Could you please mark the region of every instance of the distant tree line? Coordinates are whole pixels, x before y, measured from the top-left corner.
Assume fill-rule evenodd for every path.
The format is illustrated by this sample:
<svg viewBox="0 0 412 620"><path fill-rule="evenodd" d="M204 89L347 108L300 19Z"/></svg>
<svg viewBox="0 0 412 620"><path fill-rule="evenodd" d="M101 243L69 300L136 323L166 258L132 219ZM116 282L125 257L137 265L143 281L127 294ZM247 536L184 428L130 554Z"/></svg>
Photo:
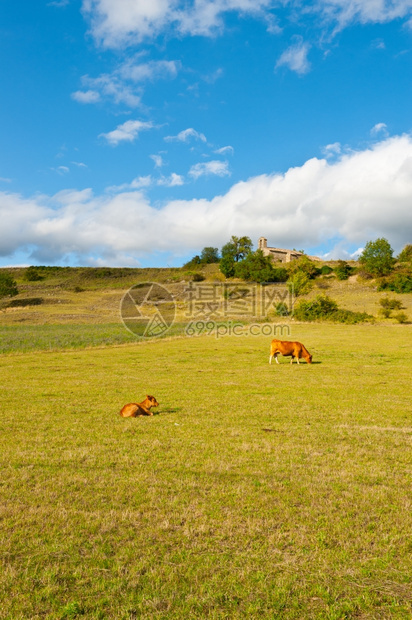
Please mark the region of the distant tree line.
<svg viewBox="0 0 412 620"><path fill-rule="evenodd" d="M347 280L351 275L358 273L364 277L379 278L378 290L393 290L397 292L412 292L412 246L408 243L396 259L393 255L393 250L386 238L379 238L374 241L368 241L358 261L359 266L355 267L344 260L340 260L332 267L328 265L320 266L305 255L287 264L273 262L270 256L265 256L260 249L253 251L253 244L249 236L233 237L219 250L214 247L205 247L200 254L193 257L183 268L189 269L213 263L219 263L220 272L227 278L239 278L247 281L264 282L286 282L295 295L303 295L311 290L314 278L320 275L327 276L333 272L338 280Z"/></svg>

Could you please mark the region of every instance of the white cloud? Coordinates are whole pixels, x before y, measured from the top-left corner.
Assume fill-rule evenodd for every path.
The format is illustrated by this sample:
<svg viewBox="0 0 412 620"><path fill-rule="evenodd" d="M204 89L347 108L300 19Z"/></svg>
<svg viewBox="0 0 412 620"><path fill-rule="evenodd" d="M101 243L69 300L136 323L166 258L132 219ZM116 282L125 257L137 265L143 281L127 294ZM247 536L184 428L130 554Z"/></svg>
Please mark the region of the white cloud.
<svg viewBox="0 0 412 620"><path fill-rule="evenodd" d="M90 264L90 256L99 256L103 264L134 264L137 259L155 252L168 252L179 256L206 246L220 247L233 235L249 235L255 241L264 234L275 246L313 248L331 239L339 239L344 246L362 247L366 241L385 236L397 253L411 240L412 217L412 136L404 135L386 139L363 151L348 153L332 163L315 158L282 174L263 175L235 184L226 194L210 199L169 201L161 207L152 204L140 190L129 190L113 195L94 196L91 190L61 192L52 197L38 196L28 199L12 193L0 192L0 217L2 224L0 255L9 257L29 247L34 248L29 258L44 263L63 261L66 255L79 264Z"/></svg>
<svg viewBox="0 0 412 620"><path fill-rule="evenodd" d="M165 79L175 79L181 65L179 61L170 61L166 60L141 62L142 54L138 54L122 62L113 72L102 74L97 77L91 77L87 75L82 76L81 81L84 90L79 90L71 94L73 99L81 103L96 103L102 100L108 100L118 104L124 104L128 107L133 108L140 106L142 93L142 86L143 82Z"/></svg>
<svg viewBox="0 0 412 620"><path fill-rule="evenodd" d="M263 18L272 4L271 0L205 0L194 3L189 9L172 12L172 18L176 22L178 31L184 34L210 36L222 30L224 26L223 19L224 14L230 12L236 12L242 15L251 15L256 17Z"/></svg>
<svg viewBox="0 0 412 620"><path fill-rule="evenodd" d="M143 190L155 185L160 186L172 187L179 186L184 184L184 177L173 172L171 175L167 177L163 176L156 178L150 175L137 177L129 183L125 183L117 186L111 186L105 189L109 193L118 193L133 190Z"/></svg>
<svg viewBox="0 0 412 620"><path fill-rule="evenodd" d="M97 103L101 99L100 95L97 91L93 90L88 90L84 91L76 91L71 94L72 99L80 103L87 104L93 103Z"/></svg>
<svg viewBox="0 0 412 620"><path fill-rule="evenodd" d="M358 258L362 253L364 249L365 248L361 247L359 248L350 254L350 258L354 260L357 260Z"/></svg>
<svg viewBox="0 0 412 620"><path fill-rule="evenodd" d="M378 38L378 39L373 40L371 45L372 49L382 50L386 49L386 47L385 43L382 39Z"/></svg>
<svg viewBox="0 0 412 620"><path fill-rule="evenodd" d="M184 184L184 179L182 176L175 173L173 173L168 177L162 177L157 181L157 185L171 187L180 186Z"/></svg>
<svg viewBox="0 0 412 620"><path fill-rule="evenodd" d="M117 146L121 142L133 142L141 131L153 128L153 122L144 122L137 120L128 120L111 132L99 134L99 137L105 138L110 145Z"/></svg>
<svg viewBox="0 0 412 620"><path fill-rule="evenodd" d="M157 155L153 154L155 155L150 155L150 157L153 161L155 165L156 168L161 168L164 164L163 159L161 155Z"/></svg>
<svg viewBox="0 0 412 620"><path fill-rule="evenodd" d="M236 13L241 16L249 16L266 21L268 32L278 34L281 30L278 19L273 10L279 5L291 6L289 16L283 11L280 15L294 23L311 12L322 29L326 26L338 31L354 23L384 23L392 20L410 18L412 7L412 0L315 0L311 3L304 0L296 0L292 3L285 2L275 3L271 0L198 0L194 2L179 0L83 0L83 13L90 22L92 34L98 42L108 47L120 47L138 43L147 38L153 38L163 32L173 33L177 36L188 35L212 36L224 30L224 17L229 13Z"/></svg>
<svg viewBox="0 0 412 620"><path fill-rule="evenodd" d="M69 167L62 165L55 168L50 168L52 171L56 172L61 175L64 175L70 172L70 171Z"/></svg>
<svg viewBox="0 0 412 620"><path fill-rule="evenodd" d="M353 252L349 251L347 248L347 244L344 240L340 240L334 245L331 250L323 254L318 254L319 258L326 261L329 260L335 260L339 259L350 260L355 260L359 257L363 250L363 248L359 248Z"/></svg>
<svg viewBox="0 0 412 620"><path fill-rule="evenodd" d="M223 68L219 68L214 71L208 74L204 75L202 79L207 83L209 84L213 84L224 75L224 71Z"/></svg>
<svg viewBox="0 0 412 620"><path fill-rule="evenodd" d="M72 161L71 163L76 166L82 168L86 168L89 167L85 164L81 162Z"/></svg>
<svg viewBox="0 0 412 620"><path fill-rule="evenodd" d="M137 43L147 37L154 37L164 30L172 27L178 35L185 34L210 36L223 28L223 14L230 12L236 12L242 15L247 14L263 18L268 16L267 10L272 6L271 0L201 0L193 3L189 3L177 0L152 0L148 1L122 0L83 0L83 12L91 20L91 30L94 36L99 42L108 47L116 47Z"/></svg>
<svg viewBox="0 0 412 620"><path fill-rule="evenodd" d="M388 135L387 125L385 123L381 122L374 125L370 131L371 135L374 136L378 136L380 133L383 137L387 137Z"/></svg>
<svg viewBox="0 0 412 620"><path fill-rule="evenodd" d="M228 168L228 161L223 161L214 160L206 162L199 163L194 165L190 168L189 175L195 179L204 176L215 175L221 177L230 175Z"/></svg>
<svg viewBox="0 0 412 620"><path fill-rule="evenodd" d="M310 49L310 45L304 42L301 37L296 37L297 41L282 53L275 66L275 70L282 66L286 66L291 70L301 75L305 74L309 71L311 66L307 56Z"/></svg>
<svg viewBox="0 0 412 620"><path fill-rule="evenodd" d="M72 94L72 98L81 103L95 103L104 99L110 100L117 104L125 104L127 107L134 108L140 105L141 98L135 87L125 83L115 75L109 74L103 74L96 78L92 78L86 75L82 77L82 85L89 90L83 91L77 91Z"/></svg>
<svg viewBox="0 0 412 620"><path fill-rule="evenodd" d="M13 182L12 181L12 179L3 177L0 177L0 182L9 183Z"/></svg>
<svg viewBox="0 0 412 620"><path fill-rule="evenodd" d="M214 151L214 153L224 155L228 154L233 155L234 151L233 147L229 145L218 149Z"/></svg>
<svg viewBox="0 0 412 620"><path fill-rule="evenodd" d="M175 141L188 142L192 139L201 141L206 142L207 140L204 134L197 132L194 128L189 128L182 131L175 136L166 136L163 140L170 142Z"/></svg>
<svg viewBox="0 0 412 620"><path fill-rule="evenodd" d="M383 23L408 16L412 9L412 0L319 0L315 5L314 10L320 12L324 18L337 24L337 28L341 29L352 23Z"/></svg>
<svg viewBox="0 0 412 620"><path fill-rule="evenodd" d="M111 193L116 193L139 189L147 188L153 185L153 180L151 175L137 177L130 182L131 183L126 183L119 185L114 186L110 186L106 188L106 192Z"/></svg>
<svg viewBox="0 0 412 620"><path fill-rule="evenodd" d="M340 154L342 149L341 150L341 145L338 141L334 143L330 144L322 148L322 151L326 158L330 158Z"/></svg>
<svg viewBox="0 0 412 620"><path fill-rule="evenodd" d="M162 29L170 21L172 14L171 0L152 0L141 2L130 0L83 0L83 11L91 20L91 27L94 37L105 45L113 47L136 40L140 40L147 36L151 36Z"/></svg>
<svg viewBox="0 0 412 620"><path fill-rule="evenodd" d="M116 70L115 74L119 75L124 80L128 80L137 83L147 81L153 81L161 79L175 79L182 64L178 61L170 61L164 60L156 61L140 62L141 55L138 55L133 58L127 60Z"/></svg>

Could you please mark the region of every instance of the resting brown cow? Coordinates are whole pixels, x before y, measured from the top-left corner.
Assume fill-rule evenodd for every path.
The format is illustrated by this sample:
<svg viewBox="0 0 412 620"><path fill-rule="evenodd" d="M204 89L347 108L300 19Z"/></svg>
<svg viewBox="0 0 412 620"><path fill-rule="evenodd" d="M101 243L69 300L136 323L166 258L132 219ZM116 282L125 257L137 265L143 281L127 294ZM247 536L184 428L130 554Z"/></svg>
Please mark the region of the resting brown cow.
<svg viewBox="0 0 412 620"><path fill-rule="evenodd" d="M159 404L154 396L147 395L145 400L140 403L131 403L127 404L121 409L120 414L123 417L138 417L147 415L151 417L154 413L150 411L151 407L155 407L159 406Z"/></svg>
<svg viewBox="0 0 412 620"><path fill-rule="evenodd" d="M308 364L312 363L312 356L307 350L304 345L299 342L293 341L284 341L273 339L271 343L270 350L270 354L269 363L271 364L273 356L279 364L278 357L277 357L279 353L285 356L291 356L291 363L292 365L294 356L297 360L298 365L299 363L299 358L304 358Z"/></svg>

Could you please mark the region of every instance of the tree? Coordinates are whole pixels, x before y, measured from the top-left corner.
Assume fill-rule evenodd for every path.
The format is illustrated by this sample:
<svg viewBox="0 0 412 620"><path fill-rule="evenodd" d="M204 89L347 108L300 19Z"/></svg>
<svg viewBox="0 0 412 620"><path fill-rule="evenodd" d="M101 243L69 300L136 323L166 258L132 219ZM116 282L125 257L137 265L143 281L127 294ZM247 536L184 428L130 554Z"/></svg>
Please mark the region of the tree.
<svg viewBox="0 0 412 620"><path fill-rule="evenodd" d="M223 258L229 256L233 259L234 262L238 262L246 257L252 250L253 244L250 238L246 236L240 237L232 236L230 241L223 246L221 252Z"/></svg>
<svg viewBox="0 0 412 620"><path fill-rule="evenodd" d="M298 296L307 294L312 289L313 285L308 276L304 271L298 271L291 275L287 281L287 285L289 292L297 297Z"/></svg>
<svg viewBox="0 0 412 620"><path fill-rule="evenodd" d="M228 254L224 255L226 256L222 256L222 258L220 261L219 266L220 270L227 278L232 277L235 275L235 262L233 258L233 257Z"/></svg>
<svg viewBox="0 0 412 620"><path fill-rule="evenodd" d="M334 271L338 280L347 280L352 273L353 271L352 267L345 261L343 260L339 260L335 268L334 267Z"/></svg>
<svg viewBox="0 0 412 620"><path fill-rule="evenodd" d="M206 264L214 263L218 263L220 259L219 260L218 248L208 247L204 247L201 253L200 258L200 262Z"/></svg>
<svg viewBox="0 0 412 620"><path fill-rule="evenodd" d="M14 296L18 294L17 284L13 277L8 273L0 270L0 298L3 297Z"/></svg>
<svg viewBox="0 0 412 620"><path fill-rule="evenodd" d="M285 281L288 276L286 269L282 268L274 268L271 258L264 255L261 249L250 253L242 260L235 264L235 275L240 278L256 282L270 282Z"/></svg>
<svg viewBox="0 0 412 620"><path fill-rule="evenodd" d="M399 255L398 258L399 262L403 262L405 263L412 262L412 246L411 244L407 244L403 249Z"/></svg>
<svg viewBox="0 0 412 620"><path fill-rule="evenodd" d="M367 242L363 251L359 258L359 262L364 266L366 272L375 277L383 276L389 274L392 270L394 265L393 250L388 241L384 238L379 238L374 241Z"/></svg>
<svg viewBox="0 0 412 620"><path fill-rule="evenodd" d="M184 264L182 268L185 269L191 269L199 265L200 265L201 261L200 257L197 255L195 255L191 260Z"/></svg>

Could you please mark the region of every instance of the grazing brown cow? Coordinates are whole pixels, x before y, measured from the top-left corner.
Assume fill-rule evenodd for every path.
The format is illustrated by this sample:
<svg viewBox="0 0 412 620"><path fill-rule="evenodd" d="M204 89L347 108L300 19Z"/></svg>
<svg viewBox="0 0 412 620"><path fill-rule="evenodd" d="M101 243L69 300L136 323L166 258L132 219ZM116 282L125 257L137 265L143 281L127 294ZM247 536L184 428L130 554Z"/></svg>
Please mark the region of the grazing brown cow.
<svg viewBox="0 0 412 620"><path fill-rule="evenodd" d="M121 409L120 414L123 417L131 417L152 416L153 412L150 411L151 407L155 407L159 406L159 404L154 396L147 395L145 400L140 403L131 403L127 404Z"/></svg>
<svg viewBox="0 0 412 620"><path fill-rule="evenodd" d="M299 365L299 358L304 358L308 364L312 364L312 356L307 350L304 345L299 342L293 341L284 341L273 339L271 343L270 350L270 356L269 361L270 365L274 356L278 364L279 362L277 357L279 353L285 356L291 356L291 365L293 362L293 358L295 357Z"/></svg>

